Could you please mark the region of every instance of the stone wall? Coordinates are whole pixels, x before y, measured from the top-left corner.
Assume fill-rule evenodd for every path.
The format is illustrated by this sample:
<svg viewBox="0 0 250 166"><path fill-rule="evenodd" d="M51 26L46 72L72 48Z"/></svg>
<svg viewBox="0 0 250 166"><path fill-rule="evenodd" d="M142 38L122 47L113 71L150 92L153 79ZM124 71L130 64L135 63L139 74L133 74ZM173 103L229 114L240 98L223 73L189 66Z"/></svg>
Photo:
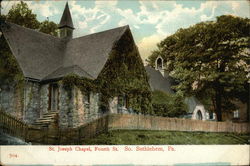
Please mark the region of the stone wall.
<svg viewBox="0 0 250 166"><path fill-rule="evenodd" d="M24 121L29 124L31 124L35 122L40 116L40 85L39 83L31 82L26 82L25 86L24 87Z"/></svg>
<svg viewBox="0 0 250 166"><path fill-rule="evenodd" d="M15 88L14 86L1 86L0 97L0 109L1 109L19 119L23 120L27 123L30 124L32 123L44 113L47 112L48 104L48 84L42 85L38 83L34 82L25 82L24 86L22 87Z"/></svg>
<svg viewBox="0 0 250 166"><path fill-rule="evenodd" d="M62 84L59 84L59 126L62 128L73 127L72 123L70 123L72 120L73 104L73 100L72 96L73 90L66 90L64 89Z"/></svg>
<svg viewBox="0 0 250 166"><path fill-rule="evenodd" d="M65 128L69 127L70 128L74 128L84 124L95 119L96 119L101 116L99 113L99 95L96 93L90 93L90 99L89 104L86 100L85 102L86 96L85 98L86 94L84 94L79 88L75 87L74 87L70 90L64 90L63 85L59 85L59 125L61 128Z"/></svg>
<svg viewBox="0 0 250 166"><path fill-rule="evenodd" d="M103 115L102 114L102 113L99 112L99 94L97 93L90 93L90 97L89 110L89 118L88 116L87 121L90 121L98 118Z"/></svg>
<svg viewBox="0 0 250 166"><path fill-rule="evenodd" d="M49 112L48 111L48 107L49 93L49 84L43 84L42 86L41 84L40 91L40 117L45 113Z"/></svg>
<svg viewBox="0 0 250 166"><path fill-rule="evenodd" d="M16 87L9 85L0 85L0 109L1 109L10 114L14 116L19 119L22 119L23 117L23 89L20 87Z"/></svg>

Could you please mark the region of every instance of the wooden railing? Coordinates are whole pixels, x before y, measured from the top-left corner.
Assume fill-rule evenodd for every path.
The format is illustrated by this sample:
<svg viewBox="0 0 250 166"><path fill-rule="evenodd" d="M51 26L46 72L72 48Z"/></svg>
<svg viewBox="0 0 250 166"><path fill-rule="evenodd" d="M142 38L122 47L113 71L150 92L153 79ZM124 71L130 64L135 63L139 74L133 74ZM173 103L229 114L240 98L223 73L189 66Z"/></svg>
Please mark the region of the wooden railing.
<svg viewBox="0 0 250 166"><path fill-rule="evenodd" d="M2 132L7 134L23 139L24 141L27 135L28 129L29 126L22 121L12 116L1 110L0 111L0 130L2 130Z"/></svg>

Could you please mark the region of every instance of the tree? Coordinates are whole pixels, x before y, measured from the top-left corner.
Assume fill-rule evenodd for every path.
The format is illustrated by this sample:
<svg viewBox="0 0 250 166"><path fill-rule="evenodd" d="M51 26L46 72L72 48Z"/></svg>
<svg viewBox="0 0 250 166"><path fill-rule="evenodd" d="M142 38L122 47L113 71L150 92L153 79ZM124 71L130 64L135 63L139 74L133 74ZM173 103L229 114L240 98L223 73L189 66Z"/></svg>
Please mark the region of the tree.
<svg viewBox="0 0 250 166"><path fill-rule="evenodd" d="M153 52L148 61L153 67L154 61L158 55L161 55L164 59L166 63L166 68L170 71L170 75L176 79L179 84L175 87L180 94L191 95L195 95L200 98L209 97L211 98L211 103L214 103L214 109L217 115L218 121L222 121L222 111L232 110L236 107L232 102L233 100L238 99L242 100L243 97L239 94L247 94L246 83L247 85L250 64L248 44L250 39L250 20L247 18L236 17L228 15L217 17L216 21L204 22L199 23L186 29L180 29L174 34L168 37L157 45L158 49Z"/></svg>
<svg viewBox="0 0 250 166"><path fill-rule="evenodd" d="M6 17L6 20L13 23L29 28L34 29L40 30L38 31L55 36L57 36L57 28L58 30L57 24L51 21L46 20L41 22L38 21L37 18L36 14L33 13L31 9L29 9L27 4L25 2L21 1L22 2L12 6L12 7L9 11Z"/></svg>
<svg viewBox="0 0 250 166"><path fill-rule="evenodd" d="M22 1L20 1L22 2L12 6L12 7L9 11L7 15L7 21L18 24L19 25L29 28L34 29L38 29L40 24L36 17L36 14L32 13L32 10L29 9L27 4Z"/></svg>
<svg viewBox="0 0 250 166"><path fill-rule="evenodd" d="M3 85L16 85L21 81L23 80L23 77L21 72L15 59L12 55L11 51L3 35L1 35L0 40L0 82L1 82L0 86ZM5 20L6 18L6 16L2 15L0 17L1 20Z"/></svg>
<svg viewBox="0 0 250 166"><path fill-rule="evenodd" d="M13 6L12 7L9 11L7 15L1 15L0 18L2 20L6 20L13 23L29 28L34 29L36 29L44 33L46 33L52 35L57 36L57 26L58 25L51 21L46 20L40 23L37 19L37 16L29 9L27 4L25 2L21 1L21 3L19 3ZM14 57L11 52L9 47L3 35L2 35L0 39L0 81L4 84L17 83L22 80L23 80L22 75L22 74Z"/></svg>
<svg viewBox="0 0 250 166"><path fill-rule="evenodd" d="M39 31L44 33L49 34L54 36L58 36L58 25L55 23L51 21L46 20L40 23Z"/></svg>
<svg viewBox="0 0 250 166"><path fill-rule="evenodd" d="M153 91L152 95L152 99L153 113L154 114L158 116L169 117L177 117L182 116L187 114L188 110L187 106L184 102L184 98L183 97L178 95L179 94L169 94L162 91L155 90L157 91Z"/></svg>

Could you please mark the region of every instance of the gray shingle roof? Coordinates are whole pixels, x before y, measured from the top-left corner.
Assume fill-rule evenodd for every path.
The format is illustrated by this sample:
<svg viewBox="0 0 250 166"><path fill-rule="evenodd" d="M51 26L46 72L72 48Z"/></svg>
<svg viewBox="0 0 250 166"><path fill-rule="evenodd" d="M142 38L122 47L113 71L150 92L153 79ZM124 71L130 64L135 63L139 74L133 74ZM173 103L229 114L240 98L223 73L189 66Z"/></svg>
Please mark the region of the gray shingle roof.
<svg viewBox="0 0 250 166"><path fill-rule="evenodd" d="M68 2L67 2L65 6L65 8L59 24L59 28L68 27L74 29L73 23L72 21L71 14L69 9Z"/></svg>
<svg viewBox="0 0 250 166"><path fill-rule="evenodd" d="M192 96L190 97L186 97L184 100L184 102L188 105L188 109L189 113L192 113L197 105L201 105L201 104L196 97Z"/></svg>
<svg viewBox="0 0 250 166"><path fill-rule="evenodd" d="M90 74L93 78L97 78L97 77L101 71L105 64L107 60L115 42L119 40L122 35L129 27L127 26L123 26L125 27L117 28L113 29L93 34L85 36L71 40L67 43L67 46L64 58L64 66L71 66L72 64L77 65Z"/></svg>
<svg viewBox="0 0 250 166"><path fill-rule="evenodd" d="M3 33L10 47L12 52L17 60L20 67L25 77L36 79L40 80L54 71L61 66L62 66L63 62L62 56L64 52L63 50L65 43L58 38L26 28L20 26L12 23L7 23L10 27L2 28Z"/></svg>
<svg viewBox="0 0 250 166"><path fill-rule="evenodd" d="M149 83L152 90L160 90L164 92L173 94L174 93L172 89L171 88L171 82L170 77L163 77L160 72L156 70L149 66L146 66L145 68L149 77Z"/></svg>
<svg viewBox="0 0 250 166"><path fill-rule="evenodd" d="M66 74L72 73L89 78L97 78L105 64L114 45L129 27L125 26L101 32L73 39L68 41L42 33L11 23L6 23L11 26L8 28L1 28L5 37L10 45L12 52L16 58L25 77L40 80L53 79L57 77L61 77Z"/></svg>
<svg viewBox="0 0 250 166"><path fill-rule="evenodd" d="M170 76L167 76L163 77L160 72L149 66L146 66L145 68L149 77L149 83L152 90L159 90L167 93L174 94L174 92L171 88L171 86L173 86ZM188 107L188 113L192 113L197 105L202 105L196 97L192 96L190 97L186 97L184 100Z"/></svg>

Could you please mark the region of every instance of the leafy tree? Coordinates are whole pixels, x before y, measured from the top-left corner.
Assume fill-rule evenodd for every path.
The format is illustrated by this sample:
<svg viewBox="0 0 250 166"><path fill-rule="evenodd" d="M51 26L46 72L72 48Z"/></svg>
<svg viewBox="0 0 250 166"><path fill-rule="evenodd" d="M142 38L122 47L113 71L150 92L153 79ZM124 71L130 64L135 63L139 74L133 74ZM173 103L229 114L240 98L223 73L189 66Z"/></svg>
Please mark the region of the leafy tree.
<svg viewBox="0 0 250 166"><path fill-rule="evenodd" d="M49 34L54 36L58 36L58 25L55 23L51 21L46 20L40 23L39 31L44 33Z"/></svg>
<svg viewBox="0 0 250 166"><path fill-rule="evenodd" d="M187 113L187 106L184 102L183 96L182 98L181 96L174 94L169 94L161 91L155 90L157 91L153 91L152 95L152 99L153 113L158 116L171 117L178 117Z"/></svg>
<svg viewBox="0 0 250 166"><path fill-rule="evenodd" d="M23 78L17 63L14 57L11 52L9 47L3 35L1 35L0 40L0 79L1 85L17 85L21 80L22 82ZM6 16L2 15L0 17L1 21L2 20L6 19Z"/></svg>
<svg viewBox="0 0 250 166"><path fill-rule="evenodd" d="M32 10L29 9L27 4L25 2L21 1L22 2L12 6L12 7L9 11L7 15L7 21L18 24L19 25L29 28L34 29L38 29L40 24L36 17L36 14L32 13Z"/></svg>
<svg viewBox="0 0 250 166"><path fill-rule="evenodd" d="M244 96L249 98L248 92L246 88L247 86L250 62L249 55L250 24L250 20L247 18L242 18L228 15L225 15L217 17L216 21L204 22L199 23L186 29L180 29L174 34L168 37L157 45L158 49L154 51L147 61L154 67L154 62L157 56L161 55L164 59L166 63L166 68L170 71L170 75L180 83L175 87L181 95L195 95L201 98L207 97L211 98L211 103L214 103L214 107L218 121L222 121L222 111L232 110L236 106L231 102L236 99L245 100Z"/></svg>
<svg viewBox="0 0 250 166"><path fill-rule="evenodd" d="M34 29L36 29L44 33L50 34L56 36L57 36L57 26L58 25L51 21L46 20L40 23L36 18L36 14L32 13L32 10L29 9L27 4L25 2L21 1L21 3L19 3L13 6L12 7L9 11L7 15L1 15L0 18L2 20L6 20L13 23L29 28ZM22 74L14 57L11 52L9 47L3 35L2 35L0 39L0 80L2 84L18 83L23 80Z"/></svg>

